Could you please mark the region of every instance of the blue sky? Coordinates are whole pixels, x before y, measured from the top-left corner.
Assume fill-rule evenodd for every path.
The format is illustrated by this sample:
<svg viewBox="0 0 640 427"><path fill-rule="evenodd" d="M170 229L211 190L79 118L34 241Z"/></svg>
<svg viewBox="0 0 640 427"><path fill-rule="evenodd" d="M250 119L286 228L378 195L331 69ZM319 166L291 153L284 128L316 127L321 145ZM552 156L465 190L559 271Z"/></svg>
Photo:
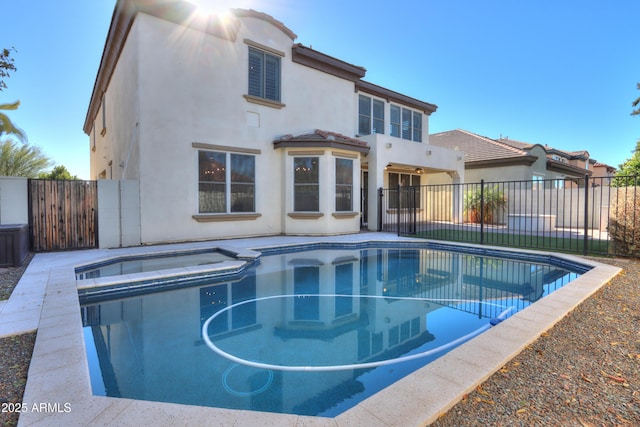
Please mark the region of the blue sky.
<svg viewBox="0 0 640 427"><path fill-rule="evenodd" d="M500 0L432 0L396 2L375 2L360 0L198 0L211 5L251 8L273 15L299 36L295 41L368 70L365 80L439 106L430 119L430 133L460 128L496 139L501 136L571 151L587 150L594 159L616 167L630 156L640 134L640 117L631 117L631 102L640 95L635 83L640 82L640 57L636 31L640 9L640 1L550 0L522 1ZM9 87L0 93L0 103L22 101L19 111L9 113L13 122L27 132L29 143L39 146L57 164L65 165L73 174L89 179L89 140L82 127L116 0L2 0L1 48L13 46L16 70L6 82Z"/></svg>

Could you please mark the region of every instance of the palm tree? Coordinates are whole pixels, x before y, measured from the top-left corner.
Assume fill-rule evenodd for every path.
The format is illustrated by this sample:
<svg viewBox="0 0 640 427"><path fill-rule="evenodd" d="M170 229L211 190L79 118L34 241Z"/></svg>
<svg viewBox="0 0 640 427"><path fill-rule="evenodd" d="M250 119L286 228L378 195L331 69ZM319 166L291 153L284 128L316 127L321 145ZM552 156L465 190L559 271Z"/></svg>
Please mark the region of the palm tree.
<svg viewBox="0 0 640 427"><path fill-rule="evenodd" d="M0 112L0 135L7 134L15 135L17 137L22 141L26 141L26 134L19 128L14 125L5 113ZM20 100L10 104L0 104L0 110L16 110L20 104Z"/></svg>
<svg viewBox="0 0 640 427"><path fill-rule="evenodd" d="M43 171L51 166L51 160L37 147L26 144L27 143L19 144L12 138L6 137L0 140L0 176L18 176L22 177L35 178Z"/></svg>

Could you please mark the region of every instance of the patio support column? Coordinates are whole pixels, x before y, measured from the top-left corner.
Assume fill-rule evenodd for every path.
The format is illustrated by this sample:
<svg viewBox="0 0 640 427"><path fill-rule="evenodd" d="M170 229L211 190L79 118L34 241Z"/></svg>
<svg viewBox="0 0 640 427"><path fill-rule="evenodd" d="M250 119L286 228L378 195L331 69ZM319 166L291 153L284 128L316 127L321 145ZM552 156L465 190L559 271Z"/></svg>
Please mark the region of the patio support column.
<svg viewBox="0 0 640 427"><path fill-rule="evenodd" d="M452 173L454 174L450 174L453 180L452 209L452 222L455 224L462 224L464 220L463 215L463 185L461 185L461 177L456 173Z"/></svg>
<svg viewBox="0 0 640 427"><path fill-rule="evenodd" d="M379 159L377 155L372 155L371 152L369 156L368 171L368 229L371 231L377 231L379 221L378 202L378 188L385 188L384 181L384 176L386 163L383 159ZM375 144L372 148L372 152L375 152Z"/></svg>

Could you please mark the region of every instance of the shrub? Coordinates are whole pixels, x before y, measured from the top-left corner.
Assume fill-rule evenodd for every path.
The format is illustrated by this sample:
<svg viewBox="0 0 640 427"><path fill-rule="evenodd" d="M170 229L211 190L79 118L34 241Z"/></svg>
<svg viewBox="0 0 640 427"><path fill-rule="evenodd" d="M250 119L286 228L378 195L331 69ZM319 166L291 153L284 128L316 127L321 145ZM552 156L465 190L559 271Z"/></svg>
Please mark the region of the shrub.
<svg viewBox="0 0 640 427"><path fill-rule="evenodd" d="M496 186L492 187L485 187L482 195L484 200L483 212L482 216L484 224L489 224L498 223L499 219L499 213L505 209L507 205L507 196ZM469 222L480 223L481 197L480 187L476 187L466 192L464 196L464 209Z"/></svg>
<svg viewBox="0 0 640 427"><path fill-rule="evenodd" d="M610 241L610 253L621 255L636 256L640 256L640 187L625 187L618 190L625 193L619 197L614 197L611 205L609 225L608 229Z"/></svg>

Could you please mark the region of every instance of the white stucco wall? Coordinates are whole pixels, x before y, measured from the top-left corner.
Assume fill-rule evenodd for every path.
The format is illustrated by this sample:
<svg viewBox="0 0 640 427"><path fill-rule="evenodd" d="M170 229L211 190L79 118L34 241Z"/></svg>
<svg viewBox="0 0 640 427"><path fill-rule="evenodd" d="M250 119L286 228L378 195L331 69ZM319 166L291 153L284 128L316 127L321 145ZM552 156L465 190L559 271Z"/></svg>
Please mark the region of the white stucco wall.
<svg viewBox="0 0 640 427"><path fill-rule="evenodd" d="M465 183L479 183L482 179L486 182L503 181L530 180L532 175L531 168L526 165L514 165L510 166L505 166L489 168L469 169L465 170Z"/></svg>
<svg viewBox="0 0 640 427"><path fill-rule="evenodd" d="M111 248L141 245L140 221L139 184L137 180L98 180L98 218L99 244L100 248Z"/></svg>
<svg viewBox="0 0 640 427"><path fill-rule="evenodd" d="M5 224L26 224L29 222L28 207L28 179L17 177L0 177L0 225Z"/></svg>
<svg viewBox="0 0 640 427"><path fill-rule="evenodd" d="M139 43L140 91L140 178L142 241L149 242L274 234L281 233L292 224L284 217L287 209L283 194L293 189L283 188L284 157L273 146L273 141L286 133L296 135L322 129L352 135L352 121L355 114L353 83L292 62L291 53L292 41L281 31L267 22L251 18L245 19L235 42L224 40L150 16L141 14L134 24ZM256 150L256 212L261 215L254 220L227 222L198 222L191 218L198 213L198 149L192 146L193 142L218 146L228 146ZM247 91L248 48L245 38L284 53L281 63L282 86L281 100L286 106L281 109L250 103L243 96ZM351 224L343 230L335 230L328 224L317 222L312 226L319 233L358 231L357 219L353 221L342 220L340 224ZM309 221L301 221L300 232L309 231Z"/></svg>
<svg viewBox="0 0 640 427"><path fill-rule="evenodd" d="M139 179L138 127L139 113L138 94L140 79L138 61L139 34L135 24L130 32L126 43L120 55L108 88L104 95L105 101L101 105L94 121L90 137L90 169L91 179ZM104 170L104 176L100 175Z"/></svg>

